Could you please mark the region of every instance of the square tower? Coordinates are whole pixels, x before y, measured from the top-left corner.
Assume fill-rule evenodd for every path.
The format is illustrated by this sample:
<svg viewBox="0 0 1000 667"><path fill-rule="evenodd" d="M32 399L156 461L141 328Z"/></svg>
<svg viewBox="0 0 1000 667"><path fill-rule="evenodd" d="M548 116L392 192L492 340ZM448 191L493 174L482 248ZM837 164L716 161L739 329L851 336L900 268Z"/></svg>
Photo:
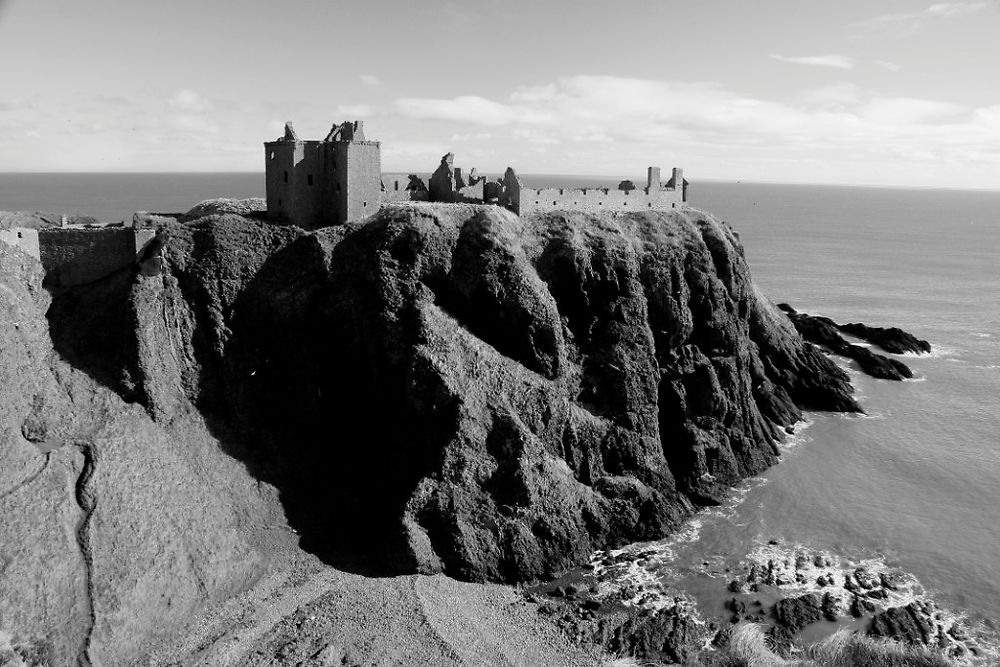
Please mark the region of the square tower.
<svg viewBox="0 0 1000 667"><path fill-rule="evenodd" d="M307 229L338 224L361 219L377 211L379 207L381 186L380 173L380 142L365 141L362 121L336 124L322 141L299 140L290 122L286 124L284 136L273 142L265 143L267 206L269 220L293 224Z"/></svg>

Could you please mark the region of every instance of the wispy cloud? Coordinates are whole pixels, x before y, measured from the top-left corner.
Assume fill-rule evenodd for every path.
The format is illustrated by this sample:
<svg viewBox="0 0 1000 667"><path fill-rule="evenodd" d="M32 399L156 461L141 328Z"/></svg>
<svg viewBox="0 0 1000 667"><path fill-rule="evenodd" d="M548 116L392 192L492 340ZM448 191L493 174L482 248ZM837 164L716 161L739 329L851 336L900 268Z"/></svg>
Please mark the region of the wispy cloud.
<svg viewBox="0 0 1000 667"><path fill-rule="evenodd" d="M361 81L365 86L372 87L377 87L382 85L381 80L377 77L373 75L369 74L361 74L359 77Z"/></svg>
<svg viewBox="0 0 1000 667"><path fill-rule="evenodd" d="M186 89L179 92L167 101L168 105L182 112L199 113L209 111L213 106L211 102L192 90Z"/></svg>
<svg viewBox="0 0 1000 667"><path fill-rule="evenodd" d="M901 66L895 63L887 61L879 60L874 60L874 64L882 68L892 72L896 72L902 70Z"/></svg>
<svg viewBox="0 0 1000 667"><path fill-rule="evenodd" d="M379 114L379 110L370 105L362 104L351 104L347 105L337 105L333 110L333 116L338 119L343 118L343 119L360 120L367 118L373 117Z"/></svg>
<svg viewBox="0 0 1000 667"><path fill-rule="evenodd" d="M934 3L919 11L882 14L861 22L859 27L879 29L899 29L911 31L918 31L931 21L965 16L977 13L989 7L990 2L979 0L971 1L958 1Z"/></svg>
<svg viewBox="0 0 1000 667"><path fill-rule="evenodd" d="M503 141L512 156L559 144L572 147L578 169L625 163L659 154L720 155L769 156L780 150L789 159L861 160L866 165L906 160L994 160L990 155L1000 149L1000 107L971 108L938 100L876 95L851 83L825 87L803 94L798 102L779 102L740 94L717 84L645 80L605 76L579 76L515 90L505 101L472 96L443 99L398 100L396 109L402 116L449 122L448 131L442 138L474 135L482 125L505 128L492 133L492 142Z"/></svg>
<svg viewBox="0 0 1000 667"><path fill-rule="evenodd" d="M854 61L850 58L846 56L834 54L814 56L787 56L776 54L772 54L768 57L781 61L794 64L820 66L844 69L850 69L854 68Z"/></svg>
<svg viewBox="0 0 1000 667"><path fill-rule="evenodd" d="M462 96L451 99L405 98L397 100L395 105L398 112L405 116L421 119L433 119L466 122L486 126L500 126L518 122L525 122L534 124L554 122L554 117L546 112L523 106L499 103L479 96Z"/></svg>

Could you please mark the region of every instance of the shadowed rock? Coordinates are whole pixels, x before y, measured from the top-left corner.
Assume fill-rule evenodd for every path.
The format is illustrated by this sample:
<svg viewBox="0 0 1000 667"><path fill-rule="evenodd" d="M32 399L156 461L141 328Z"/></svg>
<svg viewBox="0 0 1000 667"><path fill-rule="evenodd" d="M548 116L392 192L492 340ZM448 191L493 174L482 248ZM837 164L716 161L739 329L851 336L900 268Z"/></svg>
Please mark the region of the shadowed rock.
<svg viewBox="0 0 1000 667"><path fill-rule="evenodd" d="M785 312L800 334L807 340L828 350L833 353L853 359L857 362L862 371L875 378L893 380L902 380L912 377L912 371L902 362L873 352L867 348L849 343L838 332L846 329L829 318L820 316L813 316L798 312L787 304L779 304L779 308ZM845 325L853 328L859 325ZM895 340L890 335L889 340Z"/></svg>

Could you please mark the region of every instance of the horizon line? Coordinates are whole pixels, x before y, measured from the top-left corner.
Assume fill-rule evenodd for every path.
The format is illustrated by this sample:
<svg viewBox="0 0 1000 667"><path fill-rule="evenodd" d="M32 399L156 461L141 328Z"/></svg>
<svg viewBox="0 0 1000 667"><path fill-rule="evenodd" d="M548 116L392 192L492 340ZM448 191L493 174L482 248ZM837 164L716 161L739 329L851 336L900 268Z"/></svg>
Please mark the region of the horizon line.
<svg viewBox="0 0 1000 667"><path fill-rule="evenodd" d="M950 186L944 185L906 185L894 184L839 182L766 180L710 177L706 176L689 181L696 186L698 182L758 185L817 186L838 187L852 187L881 189L938 190L981 192L1000 192L1000 185L993 187ZM233 175L237 174L244 175L256 174L264 178L264 172L252 170L216 171L109 171L0 171L0 176L33 175L78 175L82 176L121 175L153 176L158 175ZM519 176L572 178L573 177L608 180L636 180L626 176L614 175L540 172L519 172ZM381 174L431 174L431 171L397 170L382 171ZM502 174L502 172L480 171L480 175Z"/></svg>

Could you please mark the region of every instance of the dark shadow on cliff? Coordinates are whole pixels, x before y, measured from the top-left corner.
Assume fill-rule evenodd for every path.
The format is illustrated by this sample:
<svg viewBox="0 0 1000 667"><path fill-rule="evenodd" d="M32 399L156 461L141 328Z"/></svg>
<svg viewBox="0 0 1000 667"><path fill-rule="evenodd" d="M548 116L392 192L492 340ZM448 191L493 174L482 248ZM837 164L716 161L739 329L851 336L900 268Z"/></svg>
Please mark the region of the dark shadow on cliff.
<svg viewBox="0 0 1000 667"><path fill-rule="evenodd" d="M351 307L363 308L356 294L364 280L335 284L316 236L305 236L272 255L233 304L228 325L232 331L221 360L202 368L204 374L198 406L226 452L244 463L252 476L277 488L289 523L300 535L300 547L339 569L369 575L389 575L408 570L398 559L403 544L399 521L403 505L428 466L407 442L413 442L401 415L402 397L386 395L385 387L404 388L405 377L388 377L392 369L378 366L366 350L369 328L351 320ZM351 237L338 244L329 260L335 268L357 258ZM350 268L340 272L341 277L356 271Z"/></svg>
<svg viewBox="0 0 1000 667"><path fill-rule="evenodd" d="M135 339L135 316L130 304L130 295L136 272L132 267L127 267L92 283L71 287L46 286L52 297L52 302L46 314L52 343L57 353L71 365L83 371L100 384L118 393L125 401L145 403L142 388L136 381L137 361Z"/></svg>

